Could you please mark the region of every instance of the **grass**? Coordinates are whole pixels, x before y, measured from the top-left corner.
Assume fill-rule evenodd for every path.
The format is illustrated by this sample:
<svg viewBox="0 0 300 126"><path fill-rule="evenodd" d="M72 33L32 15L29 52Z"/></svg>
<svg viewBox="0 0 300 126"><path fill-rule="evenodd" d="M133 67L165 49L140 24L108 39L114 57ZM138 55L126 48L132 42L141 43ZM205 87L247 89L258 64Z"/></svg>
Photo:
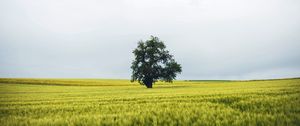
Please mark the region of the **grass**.
<svg viewBox="0 0 300 126"><path fill-rule="evenodd" d="M254 81L176 81L172 84L157 83L153 89L148 89L135 83L131 83L127 80L108 80L86 79L8 79L2 78L0 81L0 122L2 126L11 125L72 125L176 125L261 125L276 125L280 126L285 125L300 125L300 78L293 79Z"/></svg>

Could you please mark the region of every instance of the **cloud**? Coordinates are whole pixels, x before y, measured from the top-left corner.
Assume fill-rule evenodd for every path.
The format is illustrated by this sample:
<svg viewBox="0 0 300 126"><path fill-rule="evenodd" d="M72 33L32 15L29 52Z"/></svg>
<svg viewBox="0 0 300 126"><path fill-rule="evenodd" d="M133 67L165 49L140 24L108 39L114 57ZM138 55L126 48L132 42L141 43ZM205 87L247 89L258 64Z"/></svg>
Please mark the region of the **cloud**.
<svg viewBox="0 0 300 126"><path fill-rule="evenodd" d="M133 56L131 52L136 46L137 41L147 39L151 35L157 36L163 40L178 62L182 64L183 72L178 79L224 79L275 78L300 76L300 36L300 15L300 2L296 0L266 0L262 1L258 0L249 1L243 0L146 0L123 0L115 1L103 0L99 1L95 0L80 1L76 0L28 1L13 0L0 2L0 57L0 77L70 77L129 78L131 73L130 66Z"/></svg>

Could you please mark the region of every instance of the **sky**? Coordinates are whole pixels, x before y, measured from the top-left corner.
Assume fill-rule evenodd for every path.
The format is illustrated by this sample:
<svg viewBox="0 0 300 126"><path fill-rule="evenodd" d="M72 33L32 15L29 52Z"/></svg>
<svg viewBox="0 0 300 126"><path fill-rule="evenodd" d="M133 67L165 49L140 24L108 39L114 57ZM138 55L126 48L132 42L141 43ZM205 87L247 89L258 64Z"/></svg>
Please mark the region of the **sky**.
<svg viewBox="0 0 300 126"><path fill-rule="evenodd" d="M181 80L196 79L264 79L279 78L300 77L300 0L294 0L25 0L0 0L0 77L60 78L97 78L130 79L131 73L130 65L134 58L132 52L139 40L147 40L152 35L159 37L165 44L175 59L182 67L182 73L176 78Z"/></svg>

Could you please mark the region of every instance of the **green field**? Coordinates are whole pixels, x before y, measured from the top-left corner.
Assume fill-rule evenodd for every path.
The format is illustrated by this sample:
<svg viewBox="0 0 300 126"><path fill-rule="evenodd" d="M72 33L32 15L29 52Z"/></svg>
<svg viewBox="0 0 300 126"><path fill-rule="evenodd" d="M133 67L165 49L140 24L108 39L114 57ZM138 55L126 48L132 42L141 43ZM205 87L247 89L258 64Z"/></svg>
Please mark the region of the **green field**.
<svg viewBox="0 0 300 126"><path fill-rule="evenodd" d="M171 84L158 83L154 85L153 89L148 89L136 83L131 83L127 80L108 80L86 79L0 79L0 126L13 125L19 126L24 125L123 125L182 125L186 126L193 125L261 125L276 125L280 126L287 125L300 125L300 79L271 80L257 81L176 81Z"/></svg>

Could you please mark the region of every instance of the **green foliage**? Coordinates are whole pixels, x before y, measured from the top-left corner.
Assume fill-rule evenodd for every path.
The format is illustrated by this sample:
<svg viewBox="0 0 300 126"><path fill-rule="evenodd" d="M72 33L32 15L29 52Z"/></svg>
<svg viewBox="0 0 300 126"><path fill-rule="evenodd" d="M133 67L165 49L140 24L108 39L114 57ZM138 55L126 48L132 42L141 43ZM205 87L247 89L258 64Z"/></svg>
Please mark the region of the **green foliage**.
<svg viewBox="0 0 300 126"><path fill-rule="evenodd" d="M66 79L0 79L0 125L5 126L35 125L33 126L46 125L119 125L123 126L132 125L200 125L206 126L217 125L223 126L258 125L269 125L280 126L284 125L295 126L300 125L300 79L280 80L250 81L176 81L171 85L167 85L162 82L157 82L156 88L152 90L148 90L135 84L132 84L126 80Z"/></svg>
<svg viewBox="0 0 300 126"><path fill-rule="evenodd" d="M152 88L152 83L154 83L158 80L164 81L167 82L171 82L176 78L176 74L181 72L181 66L174 60L172 55L170 55L168 50L165 49L166 47L162 41L161 41L156 37L151 36L151 39L146 41L146 42L141 41L139 42L137 47L133 52L135 59L132 63L132 77L131 81L137 81L141 84L147 86L147 88Z"/></svg>

